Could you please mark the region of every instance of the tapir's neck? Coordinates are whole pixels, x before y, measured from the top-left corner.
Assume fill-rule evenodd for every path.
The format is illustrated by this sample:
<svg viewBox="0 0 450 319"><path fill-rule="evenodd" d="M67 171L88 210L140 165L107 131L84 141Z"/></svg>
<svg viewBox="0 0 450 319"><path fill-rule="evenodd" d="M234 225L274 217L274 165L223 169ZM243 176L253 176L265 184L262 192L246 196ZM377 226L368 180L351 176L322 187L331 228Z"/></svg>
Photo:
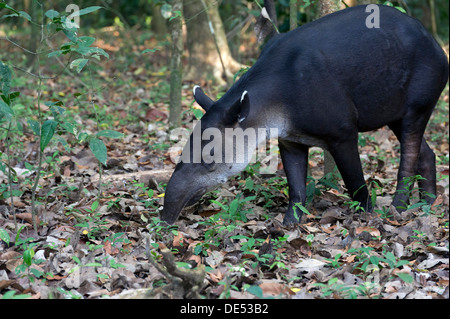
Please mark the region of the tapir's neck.
<svg viewBox="0 0 450 319"><path fill-rule="evenodd" d="M243 92L247 91L250 99L250 106L247 117L239 124L243 129L250 128L266 128L267 134L271 133L271 138L282 137L287 134L289 129L288 120L286 116L285 105L280 101L284 100L277 96L278 89L273 85L280 82L274 81L274 78L264 73L260 64L256 63L253 67L242 76L227 92L217 103L219 107L225 108L229 107L242 96Z"/></svg>

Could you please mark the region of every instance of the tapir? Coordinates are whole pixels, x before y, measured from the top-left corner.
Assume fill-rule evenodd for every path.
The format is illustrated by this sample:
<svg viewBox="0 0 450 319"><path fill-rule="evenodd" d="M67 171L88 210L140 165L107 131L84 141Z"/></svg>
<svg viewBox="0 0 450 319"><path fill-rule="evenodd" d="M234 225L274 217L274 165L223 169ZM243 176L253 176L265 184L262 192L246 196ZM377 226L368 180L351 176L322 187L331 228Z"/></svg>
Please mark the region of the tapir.
<svg viewBox="0 0 450 319"><path fill-rule="evenodd" d="M428 203L433 203L436 193L436 176L435 155L423 137L427 123L448 79L448 60L442 49L419 21L391 7L378 5L378 25L369 23L371 11L364 5L338 11L286 33L276 35L267 42L255 64L217 101L211 100L197 85L193 91L196 102L206 111L191 136L183 151L189 153L176 167L167 185L161 220L173 224L184 207L195 203L205 194L245 168L247 163L216 160L225 153L220 150L201 152L211 140L202 138L195 150L195 135L211 128L223 133L228 128L277 128L279 149L289 188L289 202L283 223L287 225L299 223L301 216L298 204L305 204L308 157L308 147L317 146L327 149L334 159L350 196L369 212L372 208L358 153L358 132L374 130L387 125L399 139L401 152L396 189L392 204L399 210L404 210L411 192L411 177L420 174L419 189ZM234 142L222 137L224 144ZM208 156L199 158L199 152Z"/></svg>

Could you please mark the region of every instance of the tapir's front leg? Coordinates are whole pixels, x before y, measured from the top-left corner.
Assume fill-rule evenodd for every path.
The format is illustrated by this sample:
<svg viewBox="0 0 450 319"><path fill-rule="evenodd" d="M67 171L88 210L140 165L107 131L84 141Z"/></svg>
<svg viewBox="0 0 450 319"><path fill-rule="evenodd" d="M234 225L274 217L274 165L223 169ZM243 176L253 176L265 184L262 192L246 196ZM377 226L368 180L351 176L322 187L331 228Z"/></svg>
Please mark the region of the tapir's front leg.
<svg viewBox="0 0 450 319"><path fill-rule="evenodd" d="M302 213L300 209L296 208L296 204L300 203L304 206L306 199L306 183L308 160L308 146L300 144L280 140L279 143L280 152L289 187L289 205L284 218L283 225L289 225L299 223L301 219Z"/></svg>
<svg viewBox="0 0 450 319"><path fill-rule="evenodd" d="M340 172L349 193L353 200L360 202L360 206L366 211L371 211L372 209L368 191L364 178L357 143L357 133L355 133L354 137L350 137L344 141L331 145L329 150L333 157Z"/></svg>

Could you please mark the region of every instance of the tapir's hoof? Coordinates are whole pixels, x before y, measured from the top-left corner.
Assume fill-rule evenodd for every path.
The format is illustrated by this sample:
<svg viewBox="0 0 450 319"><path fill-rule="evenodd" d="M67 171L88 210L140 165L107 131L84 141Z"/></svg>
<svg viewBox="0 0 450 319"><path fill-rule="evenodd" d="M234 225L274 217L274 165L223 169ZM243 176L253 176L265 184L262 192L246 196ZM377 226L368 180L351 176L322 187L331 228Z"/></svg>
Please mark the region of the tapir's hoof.
<svg viewBox="0 0 450 319"><path fill-rule="evenodd" d="M302 215L298 213L297 214L298 218L296 218L292 210L292 212L291 212L288 210L285 215L284 219L283 220L283 225L286 226L293 226L301 223L301 219Z"/></svg>

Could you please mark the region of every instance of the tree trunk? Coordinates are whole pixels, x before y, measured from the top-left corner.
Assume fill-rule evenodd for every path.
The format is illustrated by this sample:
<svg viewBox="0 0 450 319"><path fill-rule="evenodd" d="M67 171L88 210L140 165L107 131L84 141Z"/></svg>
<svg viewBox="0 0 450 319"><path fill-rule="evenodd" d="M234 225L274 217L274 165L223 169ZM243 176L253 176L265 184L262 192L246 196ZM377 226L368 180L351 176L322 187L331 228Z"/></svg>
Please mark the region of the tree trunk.
<svg viewBox="0 0 450 319"><path fill-rule="evenodd" d="M338 0L320 0L318 6L319 4L319 11L320 17L331 13L336 11L340 9L340 1ZM328 151L324 149L324 174L332 173L334 170L336 166L336 164L332 156Z"/></svg>
<svg viewBox="0 0 450 319"><path fill-rule="evenodd" d="M29 45L27 49L32 52L36 53L37 51L40 38L39 35L39 26L29 22L25 19L23 19L27 25L27 27L31 28ZM33 22L38 22L39 11L38 4L33 1L30 3L28 2L24 3L28 6L30 14ZM35 65L37 54L33 54L28 52L26 52L27 58L26 67L31 73L39 67Z"/></svg>
<svg viewBox="0 0 450 319"><path fill-rule="evenodd" d="M163 39L167 33L167 26L166 19L162 16L161 11L161 6L156 4L154 1L151 1L150 6L151 6L151 10L152 18L150 26L151 30L155 33L156 37L160 39Z"/></svg>
<svg viewBox="0 0 450 319"><path fill-rule="evenodd" d="M338 0L320 0L318 4L319 6L319 17L326 15L339 10L340 8L340 1Z"/></svg>
<svg viewBox="0 0 450 319"><path fill-rule="evenodd" d="M187 30L187 45L189 53L188 66L183 79L197 82L201 80L210 80L219 85L223 85L227 83L227 79L231 79L237 71L241 69L241 64L234 60L231 54L227 41L222 22L219 15L218 6L218 2L214 0L184 0L184 13Z"/></svg>
<svg viewBox="0 0 450 319"><path fill-rule="evenodd" d="M170 90L169 121L169 125L172 127L179 127L181 123L181 100L182 78L182 67L181 60L183 52L182 27L182 19L183 5L182 0L173 0L169 2L172 4L172 10L175 14L182 13L169 21L169 25L172 41L172 45L170 67L171 72L170 75Z"/></svg>
<svg viewBox="0 0 450 319"><path fill-rule="evenodd" d="M296 28L297 27L297 23L298 5L298 1L296 0L290 0L290 30L292 30Z"/></svg>

